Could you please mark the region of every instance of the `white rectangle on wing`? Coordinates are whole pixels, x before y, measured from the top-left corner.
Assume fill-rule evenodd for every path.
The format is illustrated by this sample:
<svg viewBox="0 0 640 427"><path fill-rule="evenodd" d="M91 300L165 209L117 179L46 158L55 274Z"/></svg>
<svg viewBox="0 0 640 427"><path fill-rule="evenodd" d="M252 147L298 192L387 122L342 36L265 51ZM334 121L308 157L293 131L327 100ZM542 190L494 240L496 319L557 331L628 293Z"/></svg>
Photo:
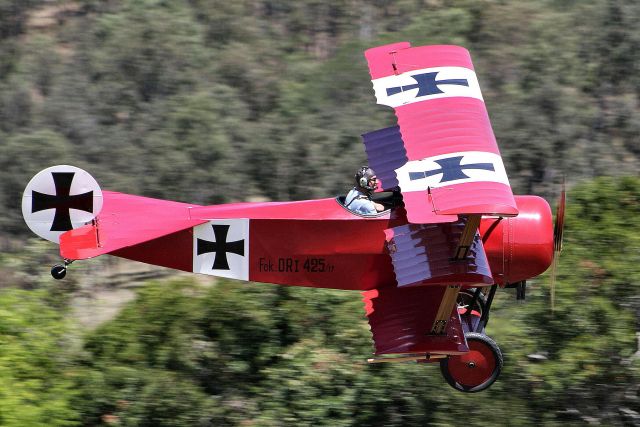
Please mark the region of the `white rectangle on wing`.
<svg viewBox="0 0 640 427"><path fill-rule="evenodd" d="M450 153L409 162L395 170L400 187L403 192L425 191L429 188L436 188L456 184L470 182L497 182L509 185L507 174L500 155L488 152L471 151Z"/></svg>
<svg viewBox="0 0 640 427"><path fill-rule="evenodd" d="M373 85L378 104L394 107L432 99L451 97L470 97L483 100L476 74L473 70L463 67L434 67L407 72L399 75L394 75L372 80Z"/></svg>
<svg viewBox="0 0 640 427"><path fill-rule="evenodd" d="M206 223L193 227L193 272L198 273L242 280L249 281L249 219L224 219L222 220L211 220Z"/></svg>

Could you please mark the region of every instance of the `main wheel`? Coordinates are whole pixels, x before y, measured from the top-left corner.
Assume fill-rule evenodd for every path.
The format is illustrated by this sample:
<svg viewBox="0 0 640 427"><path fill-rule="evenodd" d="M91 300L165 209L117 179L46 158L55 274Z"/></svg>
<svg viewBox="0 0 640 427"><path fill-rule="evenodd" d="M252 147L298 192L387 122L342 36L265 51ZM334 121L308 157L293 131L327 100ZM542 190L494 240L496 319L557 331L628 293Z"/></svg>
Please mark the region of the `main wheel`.
<svg viewBox="0 0 640 427"><path fill-rule="evenodd" d="M440 366L442 374L446 381L455 389L464 392L478 392L486 389L496 381L502 369L503 363L503 356L497 344L490 338L483 334L473 332L465 333L465 335L470 352L459 355L451 356L440 361Z"/></svg>

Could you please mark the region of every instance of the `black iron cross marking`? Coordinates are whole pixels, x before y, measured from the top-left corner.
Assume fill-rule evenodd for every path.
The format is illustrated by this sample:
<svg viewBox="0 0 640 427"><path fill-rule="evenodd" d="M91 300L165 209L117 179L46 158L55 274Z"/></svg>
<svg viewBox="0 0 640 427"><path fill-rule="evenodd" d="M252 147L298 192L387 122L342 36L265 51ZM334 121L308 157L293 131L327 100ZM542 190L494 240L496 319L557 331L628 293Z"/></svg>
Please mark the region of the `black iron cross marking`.
<svg viewBox="0 0 640 427"><path fill-rule="evenodd" d="M197 239L197 256L206 253L215 252L215 259L212 269L215 270L231 270L230 269L227 259L227 253L230 252L244 257L244 240L229 242L226 241L228 232L230 225L212 225L216 242L213 242L201 239Z"/></svg>
<svg viewBox="0 0 640 427"><path fill-rule="evenodd" d="M461 162L464 156L458 156L434 161L440 166L440 169L431 170L422 172L409 172L409 177L411 181L422 179L442 173L442 177L440 183L462 179L466 179L471 178L464 173L464 169L470 169L495 171L494 165L491 163L479 163L460 165Z"/></svg>
<svg viewBox="0 0 640 427"><path fill-rule="evenodd" d="M387 96L389 96L414 89L418 89L418 93L416 94L416 98L419 97L444 93L439 87L439 85L450 85L469 86L468 79L459 79L437 80L436 79L438 72L427 72L429 73L418 74L411 76L416 82L416 84L394 87L386 89Z"/></svg>
<svg viewBox="0 0 640 427"><path fill-rule="evenodd" d="M54 219L49 231L67 231L73 229L70 216L70 209L74 209L89 212L93 212L93 191L76 195L70 195L71 184L75 174L74 172L52 172L56 193L55 195L44 194L36 191L32 191L32 213L50 209L55 209Z"/></svg>

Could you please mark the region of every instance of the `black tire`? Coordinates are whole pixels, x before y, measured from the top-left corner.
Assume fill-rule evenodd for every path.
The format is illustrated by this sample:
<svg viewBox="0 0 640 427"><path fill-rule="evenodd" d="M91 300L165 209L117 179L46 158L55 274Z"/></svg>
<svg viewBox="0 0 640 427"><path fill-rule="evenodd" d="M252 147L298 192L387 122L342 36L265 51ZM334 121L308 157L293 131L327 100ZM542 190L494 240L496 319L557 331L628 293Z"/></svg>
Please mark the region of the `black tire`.
<svg viewBox="0 0 640 427"><path fill-rule="evenodd" d="M469 393L482 391L488 388L496 381L500 374L503 366L503 356L497 344L490 338L483 334L472 332L464 334L470 350L470 352L459 355L451 356L441 360L440 365L442 374L446 381L456 390Z"/></svg>
<svg viewBox="0 0 640 427"><path fill-rule="evenodd" d="M54 265L51 269L51 274L54 279L59 280L63 279L66 275L66 267L60 264L56 264L58 265Z"/></svg>

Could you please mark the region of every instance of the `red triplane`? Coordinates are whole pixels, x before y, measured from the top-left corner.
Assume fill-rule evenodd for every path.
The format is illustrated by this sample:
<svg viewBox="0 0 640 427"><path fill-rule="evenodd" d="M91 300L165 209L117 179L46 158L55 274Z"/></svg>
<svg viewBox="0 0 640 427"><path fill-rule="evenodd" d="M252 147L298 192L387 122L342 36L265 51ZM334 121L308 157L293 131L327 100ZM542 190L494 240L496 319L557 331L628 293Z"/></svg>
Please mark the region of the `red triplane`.
<svg viewBox="0 0 640 427"><path fill-rule="evenodd" d="M52 276L62 279L70 262L106 254L185 271L256 282L362 291L375 346L373 363L412 360L423 362L439 361L444 378L458 390L470 392L487 389L499 375L503 361L498 345L484 333L496 287L517 286L522 294L526 280L541 274L551 265L561 237L561 215L554 234L549 203L536 196L513 196L468 51L458 46L427 46L412 48L405 42L370 49L365 52L378 104L394 107L399 125L362 135L369 162L385 190L374 195L382 200L393 190L397 204L374 216L360 216L346 209L342 197L292 202L238 203L213 206L199 206L101 190L90 174L71 166L55 166L41 171L29 183L24 193L22 208L26 222L35 233L59 244L64 263L53 267Z"/></svg>

